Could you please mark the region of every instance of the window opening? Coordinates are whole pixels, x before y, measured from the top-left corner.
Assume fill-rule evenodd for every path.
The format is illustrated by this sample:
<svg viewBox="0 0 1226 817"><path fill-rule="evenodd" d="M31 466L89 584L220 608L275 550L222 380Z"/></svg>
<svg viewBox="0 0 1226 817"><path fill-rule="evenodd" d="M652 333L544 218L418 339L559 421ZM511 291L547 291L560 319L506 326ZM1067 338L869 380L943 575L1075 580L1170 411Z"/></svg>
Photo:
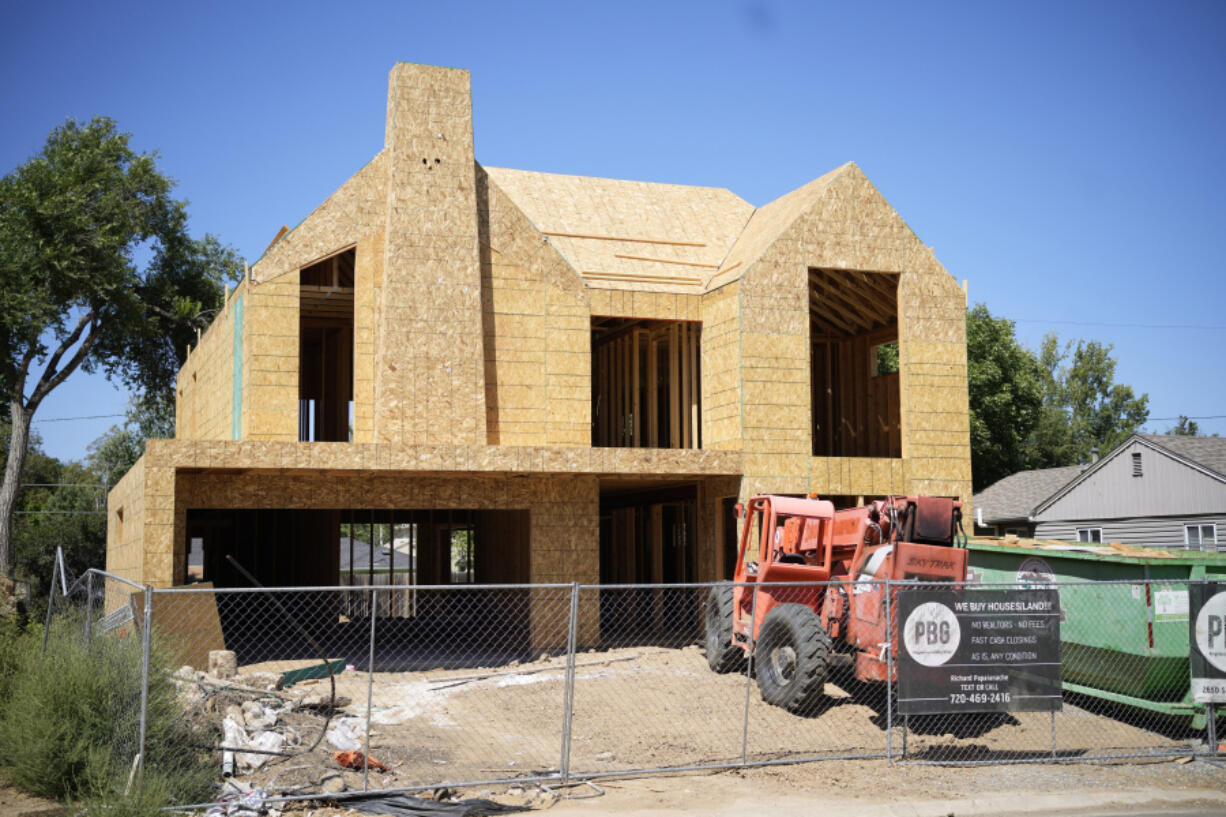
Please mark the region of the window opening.
<svg viewBox="0 0 1226 817"><path fill-rule="evenodd" d="M299 441L350 441L353 389L354 284L355 250L349 249L301 270L299 297Z"/></svg>
<svg viewBox="0 0 1226 817"><path fill-rule="evenodd" d="M1213 551L1217 549L1216 534L1216 523L1196 523L1194 524L1185 524L1185 545L1203 550Z"/></svg>
<svg viewBox="0 0 1226 817"><path fill-rule="evenodd" d="M901 458L897 298L898 274L824 269L809 269L812 433L814 456L875 457Z"/></svg>
<svg viewBox="0 0 1226 817"><path fill-rule="evenodd" d="M1081 543L1101 543L1102 539L1102 528L1077 528L1077 541Z"/></svg>
<svg viewBox="0 0 1226 817"><path fill-rule="evenodd" d="M592 445L600 447L701 448L701 322L667 321L592 317Z"/></svg>

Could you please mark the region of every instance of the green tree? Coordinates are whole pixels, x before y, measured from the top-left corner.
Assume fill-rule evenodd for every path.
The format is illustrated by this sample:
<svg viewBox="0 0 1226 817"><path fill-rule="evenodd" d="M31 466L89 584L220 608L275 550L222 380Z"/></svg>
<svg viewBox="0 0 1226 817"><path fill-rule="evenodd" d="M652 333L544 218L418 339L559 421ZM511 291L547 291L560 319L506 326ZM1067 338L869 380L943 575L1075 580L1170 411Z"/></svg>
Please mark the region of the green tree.
<svg viewBox="0 0 1226 817"><path fill-rule="evenodd" d="M40 435L33 431L29 439L27 455L15 504L12 539L13 566L12 575L29 582L33 609L37 609L44 603L57 547L63 548L68 569L79 572L90 566L102 566L105 558L105 485L93 469L76 462L63 462L42 451ZM0 426L0 444L8 443L8 425Z"/></svg>
<svg viewBox="0 0 1226 817"><path fill-rule="evenodd" d="M1165 432L1166 435L1181 436L1199 436L1199 425L1194 421L1190 421L1187 416L1180 415L1176 425Z"/></svg>
<svg viewBox="0 0 1226 817"><path fill-rule="evenodd" d="M1079 340L1062 344L1053 332L1044 337L1039 357L1044 374L1045 390L1042 413L1031 440L1032 468L1069 465L1088 460L1094 447L1104 453L1114 448L1143 425L1148 417L1148 394L1137 396L1131 386L1114 382L1117 359L1111 356L1112 346L1093 341Z"/></svg>
<svg viewBox="0 0 1226 817"><path fill-rule="evenodd" d="M1040 417L1044 396L1043 373L1034 355L1016 340L1013 321L994 317L984 304L978 304L967 312L968 395L969 400L973 486L977 491L1010 474L1027 468L1031 462L1027 442Z"/></svg>
<svg viewBox="0 0 1226 817"><path fill-rule="evenodd" d="M119 131L112 120L97 117L88 123L70 121L52 131L40 152L0 180L0 388L4 389L11 431L0 498L0 574L9 575L12 561L12 515L27 451L31 419L46 396L77 370L98 371L141 394L168 394L187 345L221 305L223 280L237 278L242 265L235 252L210 236L197 241L188 235L185 203L171 198L172 182L157 169L155 154L137 153L129 146L130 135Z"/></svg>
<svg viewBox="0 0 1226 817"><path fill-rule="evenodd" d="M144 395L130 402L123 425L112 426L107 432L89 444L87 451L87 461L91 470L96 473L105 485L114 486L143 454L146 440L150 438L174 438L174 417L173 394Z"/></svg>

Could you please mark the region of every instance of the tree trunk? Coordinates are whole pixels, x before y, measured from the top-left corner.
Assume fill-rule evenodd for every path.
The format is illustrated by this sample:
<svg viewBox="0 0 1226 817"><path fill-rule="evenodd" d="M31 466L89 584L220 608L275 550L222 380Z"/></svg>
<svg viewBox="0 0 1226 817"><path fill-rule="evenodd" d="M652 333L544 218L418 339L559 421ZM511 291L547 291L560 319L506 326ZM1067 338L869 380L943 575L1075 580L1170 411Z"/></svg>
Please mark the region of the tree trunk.
<svg viewBox="0 0 1226 817"><path fill-rule="evenodd" d="M0 485L0 577L12 577L12 553L11 546L13 513L28 447L29 429L32 413L28 411L21 400L10 400L11 422L11 434L7 461L3 481Z"/></svg>

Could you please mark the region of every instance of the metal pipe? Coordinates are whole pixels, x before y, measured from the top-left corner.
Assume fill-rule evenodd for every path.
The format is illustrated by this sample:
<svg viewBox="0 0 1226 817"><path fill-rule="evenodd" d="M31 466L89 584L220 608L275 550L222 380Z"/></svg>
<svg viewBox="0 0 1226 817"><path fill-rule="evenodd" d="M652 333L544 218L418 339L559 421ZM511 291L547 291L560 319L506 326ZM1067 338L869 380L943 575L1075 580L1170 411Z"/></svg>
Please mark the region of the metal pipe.
<svg viewBox="0 0 1226 817"><path fill-rule="evenodd" d="M756 630L756 608L758 597L758 589L755 585L752 590L751 605L751 615L749 628L748 657L746 665L746 680L743 712L744 716L742 742L742 765L747 763L748 730L749 718L750 694L754 672L754 657ZM733 612L735 622L735 608Z"/></svg>
<svg viewBox="0 0 1226 817"><path fill-rule="evenodd" d="M886 736L887 742L886 753L887 763L893 763L892 752L892 711L894 702L893 687L895 681L893 652L892 648L895 626L892 616L891 601L891 582L887 578L885 585L886 642L885 647L887 662L886 688L887 696L887 721Z"/></svg>
<svg viewBox="0 0 1226 817"><path fill-rule="evenodd" d="M365 728L365 759L363 765L363 791L368 791L368 781L370 762L370 735L372 712L373 680L375 649L377 598L377 591L371 585L369 605L370 609L370 622L368 668L368 680L367 713Z"/></svg>
<svg viewBox="0 0 1226 817"><path fill-rule="evenodd" d="M45 618L44 634L42 648L43 655L46 653L51 622L52 615L56 574L59 568L59 562L58 560L53 563L53 572L50 583L48 595L47 610Z"/></svg>
<svg viewBox="0 0 1226 817"><path fill-rule="evenodd" d="M87 571L86 576L86 588L87 596L85 613L83 627L83 642L88 645L91 633L91 623L93 600L93 574Z"/></svg>
<svg viewBox="0 0 1226 817"><path fill-rule="evenodd" d="M575 657L577 649L577 620L579 593L579 584L574 582L571 586L571 594L568 624L567 651L567 662L565 674L564 699L560 764L561 780L563 784L569 782L570 764L570 754L573 719L573 710L575 679Z"/></svg>
<svg viewBox="0 0 1226 817"><path fill-rule="evenodd" d="M150 662L151 658L151 627L154 589L146 584L144 603L144 624L142 642L143 659L142 664L141 696L140 709L138 758L137 767L138 773L143 770L146 740Z"/></svg>

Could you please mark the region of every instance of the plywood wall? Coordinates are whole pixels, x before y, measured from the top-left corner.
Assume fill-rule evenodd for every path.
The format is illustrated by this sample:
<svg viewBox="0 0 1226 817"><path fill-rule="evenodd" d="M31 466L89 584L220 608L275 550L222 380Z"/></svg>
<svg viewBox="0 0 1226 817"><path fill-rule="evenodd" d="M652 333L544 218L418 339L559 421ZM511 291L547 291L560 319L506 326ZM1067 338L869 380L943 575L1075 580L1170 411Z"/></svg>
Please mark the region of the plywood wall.
<svg viewBox="0 0 1226 817"><path fill-rule="evenodd" d="M820 493L869 495L905 491L970 497L969 448L965 372L964 297L961 289L854 164L807 187L811 195L807 202L793 195L788 208L801 213L751 265L742 279L739 304L742 353L742 419L746 493L816 491ZM810 372L808 273L810 267L901 273L899 287L900 393L903 458L815 458L811 456Z"/></svg>
<svg viewBox="0 0 1226 817"><path fill-rule="evenodd" d="M378 440L401 440L425 444L451 442L474 444L486 442L485 393L481 314L481 289L471 103L468 71L398 63L389 76L389 113L385 150L389 160L385 263L378 331L380 355L375 361L374 390L376 395L374 424Z"/></svg>
<svg viewBox="0 0 1226 817"><path fill-rule="evenodd" d="M482 323L487 439L491 444L581 446L590 445L590 310L588 292L582 281L495 183L478 167Z"/></svg>
<svg viewBox="0 0 1226 817"><path fill-rule="evenodd" d="M242 310L240 304L248 287L244 281L231 295L226 304L189 352L177 376L176 393L176 437L183 439L231 439L233 411L233 362L235 322Z"/></svg>

